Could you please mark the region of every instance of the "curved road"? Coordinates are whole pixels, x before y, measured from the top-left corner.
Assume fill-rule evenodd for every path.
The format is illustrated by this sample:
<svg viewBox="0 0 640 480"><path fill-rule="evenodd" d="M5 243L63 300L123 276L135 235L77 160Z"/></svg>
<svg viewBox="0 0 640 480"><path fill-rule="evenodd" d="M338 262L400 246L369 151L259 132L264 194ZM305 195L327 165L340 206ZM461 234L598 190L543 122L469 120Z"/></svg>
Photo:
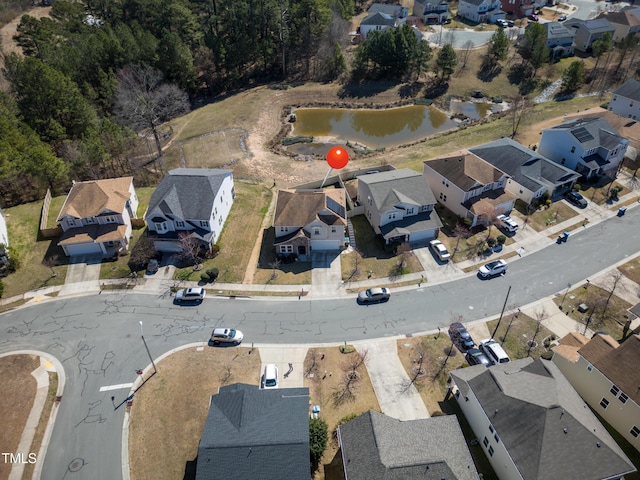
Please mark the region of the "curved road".
<svg viewBox="0 0 640 480"><path fill-rule="evenodd" d="M521 306L553 294L635 254L640 247L640 208L632 208L624 217L611 219L572 234L566 244L556 245L549 239L550 246L511 263L507 276L482 281L472 274L453 282L396 293L388 304L358 307L354 300L244 300L208 299L198 307L179 307L172 304L171 299L128 293L117 293L83 297L54 299L4 314L1 318L0 352L27 349L43 350L57 357L64 365L67 381L42 474L43 480L112 479L121 478L121 439L124 409L123 402L129 391L125 388L100 392L100 387L131 383L137 372L148 364L148 358L140 337L140 320L144 321L144 333L152 355L156 358L169 349L192 342L206 341L213 327L219 325L238 326L245 334L246 342L263 342L284 344L338 342L423 332L448 325L452 314L461 314L467 322L499 314L509 284L512 288L509 304Z"/></svg>

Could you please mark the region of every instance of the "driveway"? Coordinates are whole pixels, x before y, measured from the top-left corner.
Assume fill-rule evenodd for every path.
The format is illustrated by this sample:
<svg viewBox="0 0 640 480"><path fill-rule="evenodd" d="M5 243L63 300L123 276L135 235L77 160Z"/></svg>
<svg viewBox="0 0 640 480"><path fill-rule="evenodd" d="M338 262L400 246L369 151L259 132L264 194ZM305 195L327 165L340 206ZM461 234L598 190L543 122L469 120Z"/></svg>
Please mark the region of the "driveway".
<svg viewBox="0 0 640 480"><path fill-rule="evenodd" d="M91 292L100 292L99 277L100 279L101 258L93 256L75 256L70 258L70 261L65 279L65 283L60 292L59 295L85 294Z"/></svg>
<svg viewBox="0 0 640 480"><path fill-rule="evenodd" d="M338 291L342 284L340 256L340 252L336 251L315 251L311 253L312 265L312 288L309 295L311 297L317 296L320 297L334 296L338 294Z"/></svg>

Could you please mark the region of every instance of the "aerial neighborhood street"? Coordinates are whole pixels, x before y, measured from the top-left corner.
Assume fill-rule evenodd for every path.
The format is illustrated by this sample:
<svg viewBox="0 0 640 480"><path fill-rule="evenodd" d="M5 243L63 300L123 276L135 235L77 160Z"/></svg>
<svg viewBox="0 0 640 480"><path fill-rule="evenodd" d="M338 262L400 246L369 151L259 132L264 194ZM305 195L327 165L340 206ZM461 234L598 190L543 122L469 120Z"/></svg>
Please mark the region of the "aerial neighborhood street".
<svg viewBox="0 0 640 480"><path fill-rule="evenodd" d="M624 2L510 0L403 0L396 4L365 1L210 2L138 0L119 3L5 0L0 18L0 203L0 480L251 480L442 479L557 480L640 479L640 164L640 41L640 8Z"/></svg>

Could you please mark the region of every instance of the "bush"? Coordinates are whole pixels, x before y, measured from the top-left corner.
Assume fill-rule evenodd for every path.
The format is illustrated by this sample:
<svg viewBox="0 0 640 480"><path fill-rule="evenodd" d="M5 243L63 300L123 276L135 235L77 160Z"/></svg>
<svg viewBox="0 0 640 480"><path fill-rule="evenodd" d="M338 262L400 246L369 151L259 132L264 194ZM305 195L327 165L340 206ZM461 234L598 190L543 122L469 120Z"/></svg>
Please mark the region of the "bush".
<svg viewBox="0 0 640 480"><path fill-rule="evenodd" d="M209 279L209 281L214 282L217 278L219 274L219 269L215 267L214 267L211 269L207 270L206 274L208 275Z"/></svg>
<svg viewBox="0 0 640 480"><path fill-rule="evenodd" d="M487 244L489 248L493 248L496 244L497 243L495 238L491 237L489 237L486 241Z"/></svg>
<svg viewBox="0 0 640 480"><path fill-rule="evenodd" d="M326 448L328 440L328 425L322 418L311 418L309 422L310 450L310 456L313 470L315 471L318 467L319 463Z"/></svg>
<svg viewBox="0 0 640 480"><path fill-rule="evenodd" d="M218 254L220 250L220 249L219 245L215 244L214 243L211 247L210 253L209 254L209 258L215 258Z"/></svg>
<svg viewBox="0 0 640 480"><path fill-rule="evenodd" d="M501 235L498 236L497 239L498 244L503 245L505 244L506 240L506 236L501 234Z"/></svg>
<svg viewBox="0 0 640 480"><path fill-rule="evenodd" d="M577 192L582 190L582 186L581 185L576 183L573 187L573 191Z"/></svg>
<svg viewBox="0 0 640 480"><path fill-rule="evenodd" d="M201 281L205 283L209 283L211 280L209 275L207 271L206 273L202 273L200 276Z"/></svg>
<svg viewBox="0 0 640 480"><path fill-rule="evenodd" d="M158 253L155 248L153 240L146 236L141 236L132 249L130 257L128 261L128 266L133 273L145 269L151 259L156 257Z"/></svg>

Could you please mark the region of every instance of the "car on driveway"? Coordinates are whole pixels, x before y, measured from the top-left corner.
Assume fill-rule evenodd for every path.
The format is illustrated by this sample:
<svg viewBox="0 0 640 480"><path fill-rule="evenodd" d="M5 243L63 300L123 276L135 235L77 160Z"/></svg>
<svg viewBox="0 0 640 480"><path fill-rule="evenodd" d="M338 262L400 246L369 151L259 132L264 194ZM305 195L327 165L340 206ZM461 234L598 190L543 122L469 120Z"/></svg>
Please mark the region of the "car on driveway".
<svg viewBox="0 0 640 480"><path fill-rule="evenodd" d="M506 20L502 19L497 19L495 23L496 23L497 26L502 28L506 28L508 27L508 23Z"/></svg>
<svg viewBox="0 0 640 480"><path fill-rule="evenodd" d="M514 27L515 25L515 21L511 20L509 20L507 21L508 27Z"/></svg>
<svg viewBox="0 0 640 480"><path fill-rule="evenodd" d="M527 18L532 21L537 22L539 20L539 16L536 14L529 14Z"/></svg>
<svg viewBox="0 0 640 480"><path fill-rule="evenodd" d="M480 348L490 360L492 365L496 365L510 362L511 360L500 344L496 342L492 339L486 339L480 342Z"/></svg>
<svg viewBox="0 0 640 480"><path fill-rule="evenodd" d="M585 198L579 193L574 191L570 191L565 195L565 199L569 202L577 207L582 208L586 208L588 204Z"/></svg>
<svg viewBox="0 0 640 480"><path fill-rule="evenodd" d="M466 351L473 347L475 343L467 330L461 322L455 322L450 325L448 332L451 339L454 344L462 351Z"/></svg>
<svg viewBox="0 0 640 480"><path fill-rule="evenodd" d="M465 358L468 364L472 366L475 365L483 365L487 367L493 364L492 363L485 353L477 348L471 348L466 352Z"/></svg>
<svg viewBox="0 0 640 480"><path fill-rule="evenodd" d="M238 330L230 328L214 328L211 337L210 342L214 345L229 344L233 344L238 345L242 342L243 338L243 333Z"/></svg>
<svg viewBox="0 0 640 480"><path fill-rule="evenodd" d="M499 259L486 264L479 269L478 274L483 278L487 278L499 275L505 274L508 266L506 260Z"/></svg>
<svg viewBox="0 0 640 480"><path fill-rule="evenodd" d="M356 301L360 304L365 304L383 302L390 300L390 290L384 287L374 288L368 289L359 293Z"/></svg>
<svg viewBox="0 0 640 480"><path fill-rule="evenodd" d="M434 254L442 261L449 261L451 256L447 249L441 241L437 240L431 240L429 243L430 248Z"/></svg>
<svg viewBox="0 0 640 480"><path fill-rule="evenodd" d="M155 274L158 271L159 267L159 263L157 259L150 259L148 263L146 270L146 274L149 275Z"/></svg>
<svg viewBox="0 0 640 480"><path fill-rule="evenodd" d="M496 217L496 219L498 226L511 233L515 233L519 227L517 223L510 217L506 215L502 214Z"/></svg>
<svg viewBox="0 0 640 480"><path fill-rule="evenodd" d="M563 22L563 21L567 20L567 16L565 15L561 15L558 19L559 22Z"/></svg>
<svg viewBox="0 0 640 480"><path fill-rule="evenodd" d="M190 302L202 302L206 295L205 289L201 287L194 287L178 290L175 297L175 301L179 303Z"/></svg>
<svg viewBox="0 0 640 480"><path fill-rule="evenodd" d="M268 364L265 368L263 379L263 389L273 389L278 388L278 369L277 365L273 364Z"/></svg>

